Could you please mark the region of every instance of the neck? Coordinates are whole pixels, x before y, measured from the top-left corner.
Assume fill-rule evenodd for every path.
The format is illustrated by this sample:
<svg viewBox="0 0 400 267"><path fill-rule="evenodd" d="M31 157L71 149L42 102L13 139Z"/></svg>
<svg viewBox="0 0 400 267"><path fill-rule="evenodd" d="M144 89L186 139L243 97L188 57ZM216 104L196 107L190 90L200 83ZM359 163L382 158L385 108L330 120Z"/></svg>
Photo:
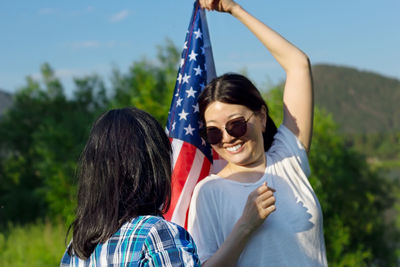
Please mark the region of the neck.
<svg viewBox="0 0 400 267"><path fill-rule="evenodd" d="M240 182L247 183L252 183L257 181L264 175L266 166L266 158L264 154L259 160L250 164L246 165L238 165L228 162L224 169L219 172L218 175L224 178Z"/></svg>

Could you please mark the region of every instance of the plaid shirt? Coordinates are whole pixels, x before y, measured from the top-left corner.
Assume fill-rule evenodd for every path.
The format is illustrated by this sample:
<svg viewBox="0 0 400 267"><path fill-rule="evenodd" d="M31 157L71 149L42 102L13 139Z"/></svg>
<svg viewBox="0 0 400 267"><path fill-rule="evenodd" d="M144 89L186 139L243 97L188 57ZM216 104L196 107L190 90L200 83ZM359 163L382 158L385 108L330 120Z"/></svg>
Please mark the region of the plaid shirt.
<svg viewBox="0 0 400 267"><path fill-rule="evenodd" d="M200 266L195 244L191 237L185 229L173 223L167 221L159 217L151 216L140 216L126 223L110 238L106 242L98 244L92 254L87 260L83 260L74 255L71 258L66 251L62 259L60 266L130 266Z"/></svg>

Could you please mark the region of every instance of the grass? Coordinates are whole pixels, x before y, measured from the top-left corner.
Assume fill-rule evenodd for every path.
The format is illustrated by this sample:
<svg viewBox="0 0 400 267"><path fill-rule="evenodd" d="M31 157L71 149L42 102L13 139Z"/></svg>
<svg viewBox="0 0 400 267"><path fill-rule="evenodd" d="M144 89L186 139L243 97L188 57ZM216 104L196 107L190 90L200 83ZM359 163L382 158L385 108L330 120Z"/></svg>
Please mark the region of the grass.
<svg viewBox="0 0 400 267"><path fill-rule="evenodd" d="M11 266L15 267L24 266L34 267L59 266L61 258L65 250L65 241L66 228L63 222L54 223L38 221L37 223L22 226L9 224L6 232L0 233L0 266Z"/></svg>

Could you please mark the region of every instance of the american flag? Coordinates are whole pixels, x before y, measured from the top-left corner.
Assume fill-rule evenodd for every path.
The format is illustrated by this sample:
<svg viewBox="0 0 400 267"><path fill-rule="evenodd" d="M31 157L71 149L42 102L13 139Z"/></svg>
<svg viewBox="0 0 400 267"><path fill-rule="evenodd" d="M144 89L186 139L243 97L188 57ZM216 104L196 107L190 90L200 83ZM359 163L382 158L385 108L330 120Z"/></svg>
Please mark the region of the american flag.
<svg viewBox="0 0 400 267"><path fill-rule="evenodd" d="M170 209L165 216L166 219L186 227L186 219L192 193L195 186L198 182L209 174L212 167L213 155L211 147L199 136L199 108L197 100L198 96L208 82L216 76L206 18L204 10L200 8L198 1L195 1L192 15L185 40L172 101L170 108L166 129L168 135L169 135L173 150L172 196Z"/></svg>

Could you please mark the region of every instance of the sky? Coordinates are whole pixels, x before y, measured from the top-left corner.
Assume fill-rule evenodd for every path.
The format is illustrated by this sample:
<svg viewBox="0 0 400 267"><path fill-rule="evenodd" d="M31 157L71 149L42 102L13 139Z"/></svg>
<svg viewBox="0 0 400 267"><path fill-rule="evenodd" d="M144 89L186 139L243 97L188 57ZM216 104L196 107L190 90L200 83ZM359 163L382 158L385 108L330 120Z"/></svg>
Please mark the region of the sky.
<svg viewBox="0 0 400 267"><path fill-rule="evenodd" d="M63 83L68 94L73 91L73 78L94 74L98 74L108 81L113 68L118 68L122 73L127 72L132 63L145 57L150 60L156 60L157 47L164 44L167 38L171 39L181 50L193 7L193 0L149 1L140 0L120 1L79 1L75 0L63 1L38 0L34 1L9 1L1 0L0 5L0 89L13 93L26 84L25 79L28 75L36 79L40 79L40 66L45 62L49 63ZM314 65L320 63L354 67L363 71L371 71L393 78L400 79L400 0L313 0L293 1L237 0L245 9L278 32L306 53ZM249 77L259 85L272 86L283 80L285 76L283 71L279 65L262 45L245 27L229 14L214 12L207 12L207 17L217 74L222 74L229 71L246 71Z"/></svg>

